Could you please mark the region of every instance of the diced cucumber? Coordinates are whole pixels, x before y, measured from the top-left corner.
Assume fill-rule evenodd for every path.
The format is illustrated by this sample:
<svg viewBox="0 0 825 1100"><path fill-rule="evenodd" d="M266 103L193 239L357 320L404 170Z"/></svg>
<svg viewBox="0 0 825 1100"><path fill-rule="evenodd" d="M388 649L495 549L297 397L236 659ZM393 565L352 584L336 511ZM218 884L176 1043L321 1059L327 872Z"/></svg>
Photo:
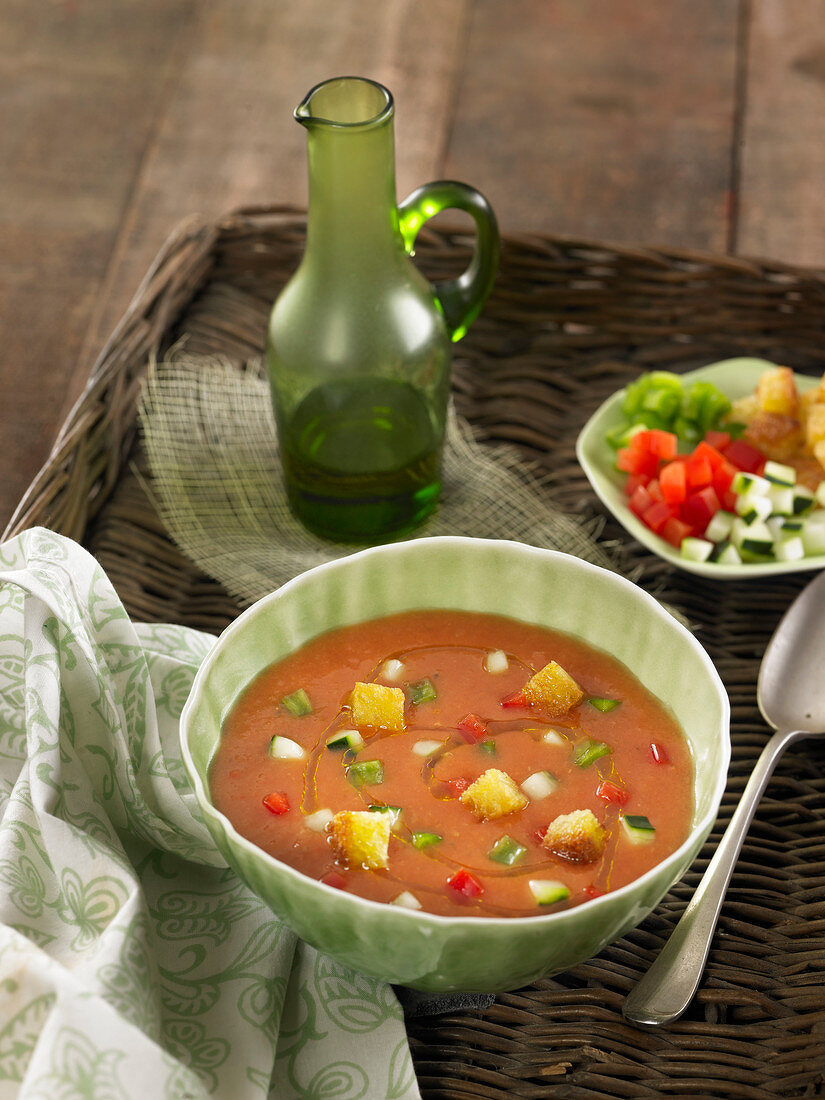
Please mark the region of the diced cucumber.
<svg viewBox="0 0 825 1100"><path fill-rule="evenodd" d="M400 678L404 671L404 664L400 661L396 659L389 659L382 664L381 674L384 679L393 682L397 682Z"/></svg>
<svg viewBox="0 0 825 1100"><path fill-rule="evenodd" d="M715 543L719 543L729 537L735 517L733 513L725 510L720 510L713 515L705 530L705 538L710 540Z"/></svg>
<svg viewBox="0 0 825 1100"><path fill-rule="evenodd" d="M543 734L542 741L547 744L560 745L565 744L565 740L559 732L553 729L549 729Z"/></svg>
<svg viewBox="0 0 825 1100"><path fill-rule="evenodd" d="M634 843L649 843L655 838L655 828L646 816L642 815L636 815L622 814L621 819L622 825L627 836Z"/></svg>
<svg viewBox="0 0 825 1100"><path fill-rule="evenodd" d="M502 649L488 652L484 659L483 666L488 673L495 674L503 673L509 669L509 661L506 654Z"/></svg>
<svg viewBox="0 0 825 1100"><path fill-rule="evenodd" d="M815 500L814 493L804 486L795 486L793 493L793 515L802 515L812 508Z"/></svg>
<svg viewBox="0 0 825 1100"><path fill-rule="evenodd" d="M412 834L412 842L414 847L420 851L440 843L444 839L441 835L430 832L417 832Z"/></svg>
<svg viewBox="0 0 825 1100"><path fill-rule="evenodd" d="M682 539L680 546L680 556L687 560L694 562L703 562L708 560L713 552L714 548L714 543L710 540L692 536L688 536Z"/></svg>
<svg viewBox="0 0 825 1100"><path fill-rule="evenodd" d="M602 757L611 753L611 749L606 743L590 739L576 746L574 750L574 763L580 767L587 767Z"/></svg>
<svg viewBox="0 0 825 1100"><path fill-rule="evenodd" d="M825 554L825 522L819 522L815 515L804 524L801 535L806 556L813 556Z"/></svg>
<svg viewBox="0 0 825 1100"><path fill-rule="evenodd" d="M333 819L333 812L326 807L305 816L304 823L310 830L321 833L324 832L329 824Z"/></svg>
<svg viewBox="0 0 825 1100"><path fill-rule="evenodd" d="M527 848L505 834L497 840L487 854L489 859L510 866L514 864L526 854Z"/></svg>
<svg viewBox="0 0 825 1100"><path fill-rule="evenodd" d="M607 713L619 706L621 701L615 699L603 697L588 697L587 703L602 713Z"/></svg>
<svg viewBox="0 0 825 1100"><path fill-rule="evenodd" d="M765 464L763 471L763 477L773 484L788 487L794 486L796 482L796 472L794 468L769 459Z"/></svg>
<svg viewBox="0 0 825 1100"><path fill-rule="evenodd" d="M561 882L557 880L529 880L529 888L537 904L542 905L550 905L567 899L570 895L569 889Z"/></svg>
<svg viewBox="0 0 825 1100"><path fill-rule="evenodd" d="M793 488L772 486L770 490L767 498L771 506L771 513L776 516L792 516L794 507L794 492Z"/></svg>
<svg viewBox="0 0 825 1100"><path fill-rule="evenodd" d="M408 685L408 693L411 704L418 705L433 701L437 698L437 692L431 680L427 678L421 680Z"/></svg>
<svg viewBox="0 0 825 1100"><path fill-rule="evenodd" d="M731 488L734 493L738 495L751 495L758 496L767 494L770 484L766 479L755 474L742 471L738 471L734 476L731 483Z"/></svg>
<svg viewBox="0 0 825 1100"><path fill-rule="evenodd" d="M376 785L384 782L384 771L382 762L378 760L361 761L351 765L347 769L347 778L352 785L357 788L370 785Z"/></svg>
<svg viewBox="0 0 825 1100"><path fill-rule="evenodd" d="M271 758L285 760L301 760L305 755L305 750L295 741L281 735L276 735L271 738L268 748L268 754Z"/></svg>
<svg viewBox="0 0 825 1100"><path fill-rule="evenodd" d="M413 910L420 910L422 907L421 903L412 892L405 890L394 898L389 904Z"/></svg>
<svg viewBox="0 0 825 1100"><path fill-rule="evenodd" d="M280 702L291 715L298 717L305 716L313 713L313 707L309 697L304 687L299 689L283 698Z"/></svg>
<svg viewBox="0 0 825 1100"><path fill-rule="evenodd" d="M742 561L741 556L735 546L730 541L725 541L718 546L713 560L720 564L732 565L737 564L741 564Z"/></svg>
<svg viewBox="0 0 825 1100"><path fill-rule="evenodd" d="M354 729L342 729L327 739L326 745L328 749L335 751L341 751L349 749L355 752L359 751L365 744L364 740L360 732Z"/></svg>
<svg viewBox="0 0 825 1100"><path fill-rule="evenodd" d="M443 742L436 740L421 740L414 743L411 750L415 754L423 757L428 756L443 746Z"/></svg>
<svg viewBox="0 0 825 1100"><path fill-rule="evenodd" d="M778 539L774 545L774 554L777 560L783 562L791 562L800 560L805 557L805 550L803 540L799 535L790 537Z"/></svg>
<svg viewBox="0 0 825 1100"><path fill-rule="evenodd" d="M773 548L773 540L770 530L764 522L758 521L747 525L739 543L739 551L746 551L752 554L767 555L771 553Z"/></svg>
<svg viewBox="0 0 825 1100"><path fill-rule="evenodd" d="M523 792L533 801L539 800L547 797L555 791L559 784L559 780L548 771L544 770L530 774L520 785Z"/></svg>
<svg viewBox="0 0 825 1100"><path fill-rule="evenodd" d="M390 819L392 829L396 828L400 820L402 813L401 807L381 804L373 804L368 807L369 811L375 813L386 814Z"/></svg>
<svg viewBox="0 0 825 1100"><path fill-rule="evenodd" d="M742 494L735 499L735 511L749 524L759 520L766 520L772 513L772 504L769 496L759 496L748 494Z"/></svg>

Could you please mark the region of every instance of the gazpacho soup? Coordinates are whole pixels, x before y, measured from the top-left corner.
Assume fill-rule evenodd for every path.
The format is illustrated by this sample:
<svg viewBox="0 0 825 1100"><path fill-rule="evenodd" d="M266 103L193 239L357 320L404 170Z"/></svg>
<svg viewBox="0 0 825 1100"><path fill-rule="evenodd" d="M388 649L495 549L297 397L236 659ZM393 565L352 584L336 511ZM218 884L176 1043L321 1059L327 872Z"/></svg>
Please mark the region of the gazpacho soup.
<svg viewBox="0 0 825 1100"><path fill-rule="evenodd" d="M498 616L425 609L330 631L263 671L238 699L227 717L209 776L213 801L242 835L302 873L369 899L445 915L509 917L535 915L585 902L630 882L676 849L688 835L692 812L692 760L680 728L664 706L617 660L572 637Z"/></svg>

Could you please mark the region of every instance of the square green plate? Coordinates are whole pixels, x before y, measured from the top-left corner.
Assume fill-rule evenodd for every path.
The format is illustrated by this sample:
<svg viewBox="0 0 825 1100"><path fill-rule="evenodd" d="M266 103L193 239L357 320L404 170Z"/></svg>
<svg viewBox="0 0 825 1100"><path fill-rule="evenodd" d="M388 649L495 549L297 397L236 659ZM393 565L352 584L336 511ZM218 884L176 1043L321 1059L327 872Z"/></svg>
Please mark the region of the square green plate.
<svg viewBox="0 0 825 1100"><path fill-rule="evenodd" d="M623 488L624 476L614 468L615 452L605 440L607 431L622 422L621 407L625 392L624 388L605 401L587 422L577 440L576 451L578 460L600 500L635 539L661 558L686 571L721 580L740 580L793 572L818 570L825 567L825 555L810 556L794 562L773 561L737 564L722 564L711 562L692 562L682 557L679 551L649 529L630 511ZM712 382L733 401L752 393L761 374L777 364L762 359L750 358L736 358L725 360L681 375L686 384L701 380ZM819 378L796 374L795 378L800 392L817 387Z"/></svg>

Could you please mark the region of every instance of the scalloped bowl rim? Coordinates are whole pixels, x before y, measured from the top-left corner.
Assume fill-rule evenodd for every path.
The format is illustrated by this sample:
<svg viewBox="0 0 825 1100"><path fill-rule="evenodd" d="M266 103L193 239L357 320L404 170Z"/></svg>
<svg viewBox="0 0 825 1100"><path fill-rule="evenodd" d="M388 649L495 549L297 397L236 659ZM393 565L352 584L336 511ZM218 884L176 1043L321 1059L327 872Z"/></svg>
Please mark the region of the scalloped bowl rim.
<svg viewBox="0 0 825 1100"><path fill-rule="evenodd" d="M629 898L666 869L677 867L694 845L698 836L707 837L715 821L725 788L730 757L729 718L729 700L713 663L701 644L653 597L626 578L568 554L504 540L487 540L457 536L438 536L373 547L319 565L293 578L246 609L223 632L198 669L180 719L180 735L183 758L201 810L214 820L231 842L271 867L272 872L310 885L323 894L334 896L339 903L347 900L357 909L380 913L390 920L407 921L439 928L499 927L502 931L526 925L544 925L548 927L570 921L583 906L578 906L552 913L515 917L447 916L393 906L338 890L306 875L268 853L238 832L230 820L214 806L192 755L187 736L190 717L201 701L212 667L221 651L257 617L267 614L271 608L296 588L311 583L314 576L345 567L350 560L382 555L401 547L438 544L457 547L467 543L518 548L522 552L575 561L580 568L601 575L607 573L620 585L632 590L656 617L684 632L683 640L693 648L717 685L723 734L719 739L718 768L706 812L691 823L689 834L679 847L649 870L620 888L584 903L590 912L608 904L614 905L625 897ZM671 886L679 879L669 876Z"/></svg>

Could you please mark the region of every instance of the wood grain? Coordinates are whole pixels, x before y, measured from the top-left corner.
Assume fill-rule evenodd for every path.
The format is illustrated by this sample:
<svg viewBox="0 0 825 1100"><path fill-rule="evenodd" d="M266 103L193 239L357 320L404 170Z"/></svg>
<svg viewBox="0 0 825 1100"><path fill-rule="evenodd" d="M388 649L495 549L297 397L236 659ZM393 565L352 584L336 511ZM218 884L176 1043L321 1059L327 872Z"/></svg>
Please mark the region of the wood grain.
<svg viewBox="0 0 825 1100"><path fill-rule="evenodd" d="M607 239L724 250L726 244L731 137L735 111L737 8L736 0L671 0L666 4L640 3L634 0L514 0L479 0L475 5L467 58L446 171L485 189L504 226Z"/></svg>
<svg viewBox="0 0 825 1100"><path fill-rule="evenodd" d="M739 209L735 248L741 254L769 257L799 264L825 265L825 0L751 0L749 5L747 69L743 119Z"/></svg>

